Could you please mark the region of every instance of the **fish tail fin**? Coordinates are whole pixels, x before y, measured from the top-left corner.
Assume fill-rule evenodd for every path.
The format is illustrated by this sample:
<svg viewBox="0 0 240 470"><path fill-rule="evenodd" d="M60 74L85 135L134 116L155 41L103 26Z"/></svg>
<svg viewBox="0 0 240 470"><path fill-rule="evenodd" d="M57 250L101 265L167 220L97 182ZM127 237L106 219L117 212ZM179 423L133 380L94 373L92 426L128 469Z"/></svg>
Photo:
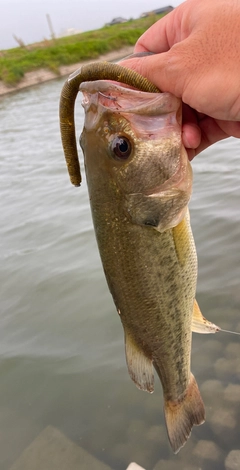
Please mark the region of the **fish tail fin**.
<svg viewBox="0 0 240 470"><path fill-rule="evenodd" d="M203 402L199 391L198 386L193 374L191 375L188 387L183 397L175 401L166 400L164 405L165 417L169 440L174 453L177 453L185 444L191 433L193 425L201 425L205 420L205 411Z"/></svg>

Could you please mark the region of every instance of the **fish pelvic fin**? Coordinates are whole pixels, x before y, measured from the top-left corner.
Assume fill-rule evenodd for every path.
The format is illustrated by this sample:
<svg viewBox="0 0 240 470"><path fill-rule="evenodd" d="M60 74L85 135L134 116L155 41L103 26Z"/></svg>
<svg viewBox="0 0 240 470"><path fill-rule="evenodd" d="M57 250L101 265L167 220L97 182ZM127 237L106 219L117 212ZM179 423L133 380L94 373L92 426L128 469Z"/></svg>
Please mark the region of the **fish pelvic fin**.
<svg viewBox="0 0 240 470"><path fill-rule="evenodd" d="M140 390L147 391L151 394L154 390L154 373L152 361L146 355L136 343L129 333L125 329L125 346L126 358L129 374L131 378L136 385Z"/></svg>
<svg viewBox="0 0 240 470"><path fill-rule="evenodd" d="M193 425L201 425L205 420L205 411L204 406L198 387L197 383L193 375L191 373L189 384L184 396L181 396L179 400L173 401L165 401L164 409L165 413L165 418L169 440L174 453L178 453L180 449L184 446L191 433Z"/></svg>
<svg viewBox="0 0 240 470"><path fill-rule="evenodd" d="M195 299L194 304L192 320L192 332L194 332L204 334L208 334L215 333L221 330L221 328L209 321L203 316L201 312L198 304L196 300Z"/></svg>

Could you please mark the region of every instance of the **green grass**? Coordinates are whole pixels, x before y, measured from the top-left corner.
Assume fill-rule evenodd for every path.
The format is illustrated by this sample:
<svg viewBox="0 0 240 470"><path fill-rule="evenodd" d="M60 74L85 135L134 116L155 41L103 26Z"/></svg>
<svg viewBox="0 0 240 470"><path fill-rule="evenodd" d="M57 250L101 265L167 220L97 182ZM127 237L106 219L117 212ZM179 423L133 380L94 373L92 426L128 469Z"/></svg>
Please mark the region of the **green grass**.
<svg viewBox="0 0 240 470"><path fill-rule="evenodd" d="M57 74L60 65L68 65L80 62L81 60L96 59L100 55L130 45L134 45L140 35L163 15L151 15L151 16L112 26L104 27L100 29L53 40L45 41L30 45L24 48L20 47L4 51L0 51L0 80L2 80L7 84L15 86L23 77L26 72L35 70L41 68L48 68Z"/></svg>

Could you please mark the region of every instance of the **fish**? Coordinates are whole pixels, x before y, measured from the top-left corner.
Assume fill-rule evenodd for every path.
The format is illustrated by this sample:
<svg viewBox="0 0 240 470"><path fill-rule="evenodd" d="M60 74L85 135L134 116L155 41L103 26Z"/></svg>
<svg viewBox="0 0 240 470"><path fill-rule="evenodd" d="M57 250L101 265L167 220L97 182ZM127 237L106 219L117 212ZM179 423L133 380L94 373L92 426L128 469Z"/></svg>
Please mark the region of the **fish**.
<svg viewBox="0 0 240 470"><path fill-rule="evenodd" d="M129 374L139 389L152 393L154 389L154 369L160 379L163 391L165 420L170 444L176 454L186 442L193 426L202 424L205 419L205 410L197 384L190 367L192 332L203 333L214 333L223 330L203 317L195 298L197 275L197 255L191 230L188 206L192 189L192 171L181 137L181 100L168 93L163 93L151 82L134 71L120 65L106 62L97 62L83 65L66 79L61 93L59 110L61 138L70 180L74 186L81 186L81 177L76 140L74 116L75 101L80 89L84 96L85 122L80 142L83 152L93 221L100 254L107 282L124 329L126 358Z"/></svg>
<svg viewBox="0 0 240 470"><path fill-rule="evenodd" d="M201 425L205 420L205 409L197 383L191 371L191 354L192 332L211 333L218 331L218 327L204 318L195 298L197 277L197 254L191 229L188 205L192 190L192 170L181 137L181 100L169 93L154 93L142 91L104 80L81 83L80 90L83 94L83 105L85 112L85 121L80 141L83 154L94 228L106 280L124 330L126 362L130 376L139 389L152 393L154 389L154 369L161 382L163 391L165 421L170 444L175 454L183 447L191 433L193 425Z"/></svg>

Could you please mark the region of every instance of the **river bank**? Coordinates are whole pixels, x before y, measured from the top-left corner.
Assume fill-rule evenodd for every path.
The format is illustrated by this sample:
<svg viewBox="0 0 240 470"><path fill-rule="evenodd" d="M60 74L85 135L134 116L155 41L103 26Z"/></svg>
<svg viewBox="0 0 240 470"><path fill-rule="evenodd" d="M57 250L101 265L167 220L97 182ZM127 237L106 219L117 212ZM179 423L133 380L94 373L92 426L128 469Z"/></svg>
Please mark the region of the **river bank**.
<svg viewBox="0 0 240 470"><path fill-rule="evenodd" d="M15 92L19 90L43 83L61 77L67 76L76 70L82 65L95 61L116 61L132 53L133 49L133 46L127 46L118 50L109 52L109 53L101 55L96 59L86 61L82 61L74 64L62 66L59 67L59 73L57 74L49 69L45 68L41 68L37 70L29 72L26 72L22 80L14 86L7 85L2 81L0 81L0 96Z"/></svg>

